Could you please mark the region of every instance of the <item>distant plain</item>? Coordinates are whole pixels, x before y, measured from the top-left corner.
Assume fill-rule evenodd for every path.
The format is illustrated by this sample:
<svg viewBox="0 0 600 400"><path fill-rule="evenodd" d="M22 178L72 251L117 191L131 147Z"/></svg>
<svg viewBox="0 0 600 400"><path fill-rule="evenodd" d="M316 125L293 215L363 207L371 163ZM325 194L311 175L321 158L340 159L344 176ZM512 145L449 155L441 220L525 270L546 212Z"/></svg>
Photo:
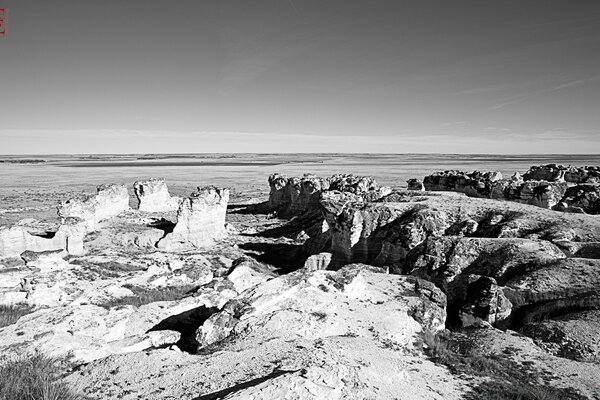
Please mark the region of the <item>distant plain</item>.
<svg viewBox="0 0 600 400"><path fill-rule="evenodd" d="M97 185L105 183L123 183L131 189L133 181L156 177L164 178L172 194L185 196L199 186L211 185L229 187L232 191L232 201L239 202L258 197L263 198L268 195L267 177L274 173L297 176L309 173L324 176L340 173L374 176L380 184L400 188L406 187L406 180L410 178L421 178L435 171L454 169L468 171L478 170L482 171L499 170L507 177L516 172L524 173L530 166L551 163L580 166L589 165L600 165L600 154L582 155L497 155L475 154L466 155L446 154L145 154L141 155L30 155L0 156L0 225L14 223L21 218L31 217L46 220L53 218L56 204L61 200L93 193ZM24 160L36 160L45 162L22 163Z"/></svg>

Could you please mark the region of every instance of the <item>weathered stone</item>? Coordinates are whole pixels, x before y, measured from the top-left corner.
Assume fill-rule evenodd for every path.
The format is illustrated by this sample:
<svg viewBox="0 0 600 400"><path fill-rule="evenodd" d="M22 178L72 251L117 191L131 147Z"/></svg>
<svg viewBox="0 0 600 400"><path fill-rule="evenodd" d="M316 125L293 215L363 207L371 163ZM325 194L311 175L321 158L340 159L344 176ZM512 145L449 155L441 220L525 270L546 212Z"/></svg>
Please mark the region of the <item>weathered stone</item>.
<svg viewBox="0 0 600 400"><path fill-rule="evenodd" d="M560 207L557 207L558 210L565 211L577 212L578 209L589 214L600 214L600 185L578 185L566 189L564 196L560 201L564 204Z"/></svg>
<svg viewBox="0 0 600 400"><path fill-rule="evenodd" d="M407 182L408 187L407 188L408 190L417 191L424 191L425 187L422 181L418 179L409 179Z"/></svg>
<svg viewBox="0 0 600 400"><path fill-rule="evenodd" d="M222 311L212 316L197 330L197 339L201 349L234 334L238 337L248 335L259 335L263 338L297 338L314 339L343 335L349 332L356 336L373 337L391 342L401 348L411 348L417 333L426 329L434 331L444 329L445 309L444 295L432 285L423 288L422 281L412 277L402 277L376 272L380 269L355 263L338 271L298 271L273 279L245 292L243 296L229 302Z"/></svg>
<svg viewBox="0 0 600 400"><path fill-rule="evenodd" d="M304 269L308 271L325 270L329 267L332 259L332 253L323 252L323 253L316 254L311 256L305 261L304 265Z"/></svg>
<svg viewBox="0 0 600 400"><path fill-rule="evenodd" d="M171 196L163 179L153 178L145 181L136 181L133 186L135 194L139 202L138 210L149 212L165 212L176 211L179 206L180 198Z"/></svg>
<svg viewBox="0 0 600 400"><path fill-rule="evenodd" d="M239 294L248 289L275 277L276 275L270 269L254 260L246 257L243 257L234 261L230 270L227 276L228 280L232 282L235 289Z"/></svg>
<svg viewBox="0 0 600 400"><path fill-rule="evenodd" d="M64 202L58 207L58 214L62 221L70 217L75 217L79 218L85 222L88 231L93 231L97 229L97 224L101 221L116 216L129 209L129 196L126 186L111 184L98 186L96 195L90 196L84 200L71 199Z"/></svg>
<svg viewBox="0 0 600 400"><path fill-rule="evenodd" d="M600 170L596 167L583 167L565 166L554 164L546 164L548 165L532 166L523 176L525 180L540 180L552 182L566 182L570 184L591 183L600 181Z"/></svg>
<svg viewBox="0 0 600 400"><path fill-rule="evenodd" d="M269 207L276 212L278 216L286 218L302 214L311 210L319 209L321 196L327 191L335 191L351 193L362 197L368 201L373 201L390 193L391 189L387 187L379 187L373 177L357 176L349 174L342 174L334 175L328 178L324 178L313 175L305 175L301 177L287 177L277 174L269 176L269 184L271 189L269 197Z"/></svg>
<svg viewBox="0 0 600 400"><path fill-rule="evenodd" d="M511 304L506 298L494 279L487 276L469 275L465 277L466 279L466 297L459 312L459 316L463 327L478 326L485 324L491 326L495 326L497 321L505 321L511 313L512 309Z"/></svg>
<svg viewBox="0 0 600 400"><path fill-rule="evenodd" d="M157 247L169 251L174 251L178 249L206 247L212 245L217 241L224 239L227 235L225 224L225 218L229 196L229 190L212 187L200 188L189 197L182 200L177 213L177 223L172 232L166 235L163 239L158 242Z"/></svg>

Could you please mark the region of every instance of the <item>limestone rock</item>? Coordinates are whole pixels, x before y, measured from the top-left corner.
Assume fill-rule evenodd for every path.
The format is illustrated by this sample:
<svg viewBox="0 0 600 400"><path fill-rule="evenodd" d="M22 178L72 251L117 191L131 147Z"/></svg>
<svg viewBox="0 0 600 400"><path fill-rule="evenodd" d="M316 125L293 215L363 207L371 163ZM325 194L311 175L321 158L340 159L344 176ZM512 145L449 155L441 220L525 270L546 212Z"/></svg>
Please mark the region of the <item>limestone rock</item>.
<svg viewBox="0 0 600 400"><path fill-rule="evenodd" d="M0 349L6 355L12 354L17 349L39 350L49 355L58 357L70 355L79 362L88 362L114 354L132 352L176 343L181 337L178 331L174 333L166 321L178 315L182 317L206 306L201 297L191 297L176 301L153 303L138 307L126 306L109 309L92 305L70 305L63 307L41 308L21 318L17 323L3 328Z"/></svg>
<svg viewBox="0 0 600 400"><path fill-rule="evenodd" d="M62 250L66 248L66 236L62 235L55 235L49 238L32 234L27 228L20 226L14 226L12 227L0 227L0 258L7 257L12 257L19 256L22 252L27 251L41 252L51 250Z"/></svg>
<svg viewBox="0 0 600 400"><path fill-rule="evenodd" d="M153 178L145 181L136 181L133 186L135 194L139 202L138 210L148 212L164 212L177 211L179 204L180 198L171 196L163 179Z"/></svg>
<svg viewBox="0 0 600 400"><path fill-rule="evenodd" d="M246 257L244 257L234 261L231 269L227 276L228 279L232 282L235 289L238 293L241 293L249 288L257 285L275 277L276 276L270 269L254 260Z"/></svg>
<svg viewBox="0 0 600 400"><path fill-rule="evenodd" d="M323 253L316 254L311 256L305 261L304 265L304 269L308 271L326 270L330 264L332 259L332 253L323 252Z"/></svg>
<svg viewBox="0 0 600 400"><path fill-rule="evenodd" d="M424 178L423 183L427 191L452 191L464 193L470 196L479 197L489 197L494 183L502 179L501 172L484 172L476 171L469 173L453 170L437 172Z"/></svg>
<svg viewBox="0 0 600 400"><path fill-rule="evenodd" d="M532 181L525 181L519 188L518 196L515 200L524 203L544 208L552 208L560 202L564 195L567 188L566 183L560 182Z"/></svg>
<svg viewBox="0 0 600 400"><path fill-rule="evenodd" d="M572 184L588 183L597 182L600 180L600 170L596 167L583 167L565 166L554 164L546 164L548 165L532 166L522 177L526 180L541 180L551 182L566 182Z"/></svg>
<svg viewBox="0 0 600 400"><path fill-rule="evenodd" d="M163 239L158 242L157 247L169 251L188 248L200 248L212 245L217 241L224 239L227 235L225 224L225 218L229 196L229 190L212 187L200 188L189 197L182 200L177 213L177 223L172 232L167 234Z"/></svg>
<svg viewBox="0 0 600 400"><path fill-rule="evenodd" d="M434 298L444 299L444 295L432 285L425 291L419 289L421 281L413 277L403 277L376 272L377 268L354 263L337 271L298 271L273 279L245 292L243 296L229 302L222 311L212 316L197 332L197 339L201 349L233 334L238 338L249 335L271 338L291 339L300 337L311 340L348 334L388 341L401 348L411 348L416 334L426 328L435 331L443 328L445 320L445 303L431 301L432 292L436 292Z"/></svg>
<svg viewBox="0 0 600 400"><path fill-rule="evenodd" d="M478 326L483 323L491 326L495 326L497 321L505 321L511 313L511 304L503 294L495 279L486 276L470 275L467 276L466 297L460 310L459 314L463 327Z"/></svg>
<svg viewBox="0 0 600 400"><path fill-rule="evenodd" d="M579 209L584 212L590 214L600 214L600 185L579 185L568 188L564 194L564 197L559 201L565 205L555 208L561 211L575 211Z"/></svg>
<svg viewBox="0 0 600 400"><path fill-rule="evenodd" d="M422 181L418 179L409 179L407 182L408 187L407 188L408 190L417 191L424 191L425 187Z"/></svg>
<svg viewBox="0 0 600 400"><path fill-rule="evenodd" d="M269 184L271 189L269 197L269 208L277 212L278 216L285 218L300 215L310 210L314 210L319 208L322 194L328 191L334 191L351 193L360 196L369 201L373 201L390 193L391 189L387 187L379 187L373 177L361 176L356 176L349 174L339 174L324 178L308 174L301 177L288 177L273 173L269 178Z"/></svg>
<svg viewBox="0 0 600 400"><path fill-rule="evenodd" d="M58 214L62 221L69 217L77 217L84 221L89 232L97 229L97 224L101 221L116 216L129 209L129 195L126 187L122 185L111 184L98 186L96 195L90 196L84 200L71 199L64 202L58 207Z"/></svg>

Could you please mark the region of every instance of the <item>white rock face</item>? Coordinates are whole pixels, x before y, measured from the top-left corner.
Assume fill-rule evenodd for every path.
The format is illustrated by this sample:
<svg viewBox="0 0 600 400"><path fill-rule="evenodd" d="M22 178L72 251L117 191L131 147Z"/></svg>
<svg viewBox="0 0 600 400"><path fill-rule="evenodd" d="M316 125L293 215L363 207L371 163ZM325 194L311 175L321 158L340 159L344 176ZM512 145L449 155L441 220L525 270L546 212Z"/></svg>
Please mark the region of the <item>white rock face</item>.
<svg viewBox="0 0 600 400"><path fill-rule="evenodd" d="M225 226L225 218L229 196L229 190L212 187L200 188L189 197L182 200L177 213L177 223L172 232L166 235L158 244L158 248L171 251L180 249L206 247L211 245L227 236L227 232Z"/></svg>
<svg viewBox="0 0 600 400"><path fill-rule="evenodd" d="M316 254L311 256L305 261L304 265L304 269L311 271L322 270L326 270L330 264L332 260L332 254L327 252Z"/></svg>
<svg viewBox="0 0 600 400"><path fill-rule="evenodd" d="M150 212L162 212L177 211L179 206L180 198L171 196L163 179L154 178L144 181L136 181L134 184L134 191L139 203L138 209L141 211Z"/></svg>
<svg viewBox="0 0 600 400"><path fill-rule="evenodd" d="M250 288L274 278L276 275L270 271L268 271L266 267L256 261L249 259L234 260L232 270L227 277L232 283L236 292L240 293Z"/></svg>
<svg viewBox="0 0 600 400"><path fill-rule="evenodd" d="M28 228L24 226L0 227L0 258L7 257L14 257L18 256L25 251L39 252L53 250L66 250L73 255L80 255L84 253L83 246L83 238L86 232L86 229L81 220L74 218L68 218L52 237L39 236L30 232Z"/></svg>
<svg viewBox="0 0 600 400"><path fill-rule="evenodd" d="M336 271L321 271L308 272L300 270L263 283L226 305L222 311L210 317L197 331L197 340L201 348L219 341L234 333L237 337L249 334L267 338L297 338L314 339L351 334L363 337L372 337L389 342L400 348L412 348L417 333L423 330L435 331L444 328L446 298L433 284L410 277L403 277L376 272L381 269L360 264L353 264ZM416 309L423 310L415 314Z"/></svg>
<svg viewBox="0 0 600 400"><path fill-rule="evenodd" d="M46 238L31 234L28 229L22 226L14 226L12 227L0 227L0 258L5 257L14 257L18 256L23 252L29 250L37 252L44 251L66 249L66 237L63 235L56 235L51 238Z"/></svg>
<svg viewBox="0 0 600 400"><path fill-rule="evenodd" d="M94 305L71 305L63 307L41 308L23 317L15 324L5 327L2 331L3 340L0 344L0 351L7 355L12 353L11 346L32 350L33 348L54 356L64 356L71 352L75 360L89 362L109 355L139 351L149 348L176 343L180 337L179 333L168 329L150 330L166 318L189 311L205 304L202 298L188 298L177 301L152 303L139 307L125 306L108 310Z"/></svg>
<svg viewBox="0 0 600 400"><path fill-rule="evenodd" d="M129 209L129 195L126 187L122 185L108 184L110 185L102 185L97 188L97 195L89 197L84 201L71 199L64 202L59 206L58 211L59 217L63 220L69 217L77 217L85 221L88 231L93 231L97 229L97 224L101 221L116 216Z"/></svg>

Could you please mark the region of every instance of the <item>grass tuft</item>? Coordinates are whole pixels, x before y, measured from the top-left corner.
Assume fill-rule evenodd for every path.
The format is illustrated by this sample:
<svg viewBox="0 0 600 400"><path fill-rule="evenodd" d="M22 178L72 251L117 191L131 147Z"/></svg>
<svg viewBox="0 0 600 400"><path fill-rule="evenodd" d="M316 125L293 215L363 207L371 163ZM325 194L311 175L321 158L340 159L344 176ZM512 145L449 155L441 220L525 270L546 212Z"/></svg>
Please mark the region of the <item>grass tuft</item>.
<svg viewBox="0 0 600 400"><path fill-rule="evenodd" d="M19 318L32 312L33 311L33 307L26 304L15 304L13 305L0 305L0 328L2 328L13 324L17 322Z"/></svg>
<svg viewBox="0 0 600 400"><path fill-rule="evenodd" d="M485 356L474 352L462 349L460 343L455 343L445 334L436 334L425 331L421 336L426 351L433 361L446 366L453 372L462 375L480 376L490 378L487 382L480 384L467 399L512 400L582 400L586 398L578 394L572 389L560 389L533 383L543 381L542 376L537 376L535 371L529 371L523 366L507 358L494 355Z"/></svg>
<svg viewBox="0 0 600 400"><path fill-rule="evenodd" d="M100 306L108 309L120 306L130 305L138 307L143 305L161 301L169 301L178 300L182 298L197 287L192 285L184 285L186 286L154 288L130 287L127 288L134 292L135 295L112 299L99 305Z"/></svg>
<svg viewBox="0 0 600 400"><path fill-rule="evenodd" d="M0 399L7 400L81 400L84 398L70 389L65 383L60 380L65 362L58 359L46 356L40 353L36 353L32 355L19 357L4 364L0 368Z"/></svg>

